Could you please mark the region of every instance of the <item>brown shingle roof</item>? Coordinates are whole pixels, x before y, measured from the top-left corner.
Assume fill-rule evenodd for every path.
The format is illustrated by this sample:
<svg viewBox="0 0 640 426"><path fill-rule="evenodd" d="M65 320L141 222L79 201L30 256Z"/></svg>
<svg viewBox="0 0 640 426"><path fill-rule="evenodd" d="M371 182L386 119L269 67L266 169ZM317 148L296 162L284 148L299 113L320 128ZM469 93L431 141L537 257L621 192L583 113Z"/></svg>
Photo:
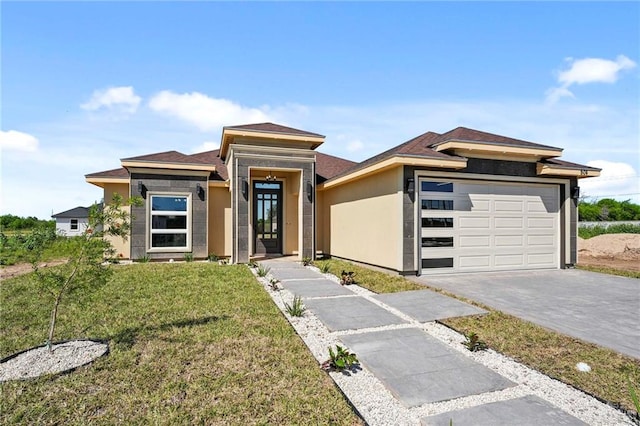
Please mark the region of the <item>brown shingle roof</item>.
<svg viewBox="0 0 640 426"><path fill-rule="evenodd" d="M152 162L173 163L177 163L194 164L194 160L188 155L183 154L177 151L168 151L164 152L158 153L126 158L120 160L123 161L135 161Z"/></svg>
<svg viewBox="0 0 640 426"><path fill-rule="evenodd" d="M348 170L358 164L352 161L329 155L318 152L316 152L316 183L321 183Z"/></svg>
<svg viewBox="0 0 640 426"><path fill-rule="evenodd" d="M129 174L128 170L123 167L99 172L92 173L85 175L85 178L95 178L93 177L102 178L122 178L127 179L129 178Z"/></svg>
<svg viewBox="0 0 640 426"><path fill-rule="evenodd" d="M210 178L212 180L218 180L225 181L229 178L228 173L226 166L222 160L219 156L219 150L215 150L209 151L193 154L189 156L192 160L194 162L201 164L211 164L215 166L216 172L211 173Z"/></svg>
<svg viewBox="0 0 640 426"><path fill-rule="evenodd" d="M551 164L570 169L581 169L601 171L601 169L599 168L589 166L570 162L554 158L552 159L547 159L540 162L546 164Z"/></svg>
<svg viewBox="0 0 640 426"><path fill-rule="evenodd" d="M276 124L269 122L261 123L241 125L231 126L225 126L224 129L235 130L241 130L258 132L277 133L318 137L324 137L323 135L289 127Z"/></svg>
<svg viewBox="0 0 640 426"><path fill-rule="evenodd" d="M489 133L463 127L459 127L441 135L438 141L432 144L431 146L436 146L452 140L459 141L485 143L489 143L530 148L538 148L553 149L561 151L563 150L559 148L535 143L494 134Z"/></svg>

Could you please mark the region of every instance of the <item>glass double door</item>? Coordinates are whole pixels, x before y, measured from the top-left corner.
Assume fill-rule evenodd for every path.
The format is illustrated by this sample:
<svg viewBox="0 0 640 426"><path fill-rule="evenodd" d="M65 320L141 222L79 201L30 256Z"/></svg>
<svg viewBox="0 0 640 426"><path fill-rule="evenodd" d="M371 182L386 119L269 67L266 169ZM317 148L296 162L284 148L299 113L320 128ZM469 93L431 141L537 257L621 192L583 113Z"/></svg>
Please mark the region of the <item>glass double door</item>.
<svg viewBox="0 0 640 426"><path fill-rule="evenodd" d="M282 254L282 186L281 182L254 181L253 186L253 219L254 241L254 254Z"/></svg>

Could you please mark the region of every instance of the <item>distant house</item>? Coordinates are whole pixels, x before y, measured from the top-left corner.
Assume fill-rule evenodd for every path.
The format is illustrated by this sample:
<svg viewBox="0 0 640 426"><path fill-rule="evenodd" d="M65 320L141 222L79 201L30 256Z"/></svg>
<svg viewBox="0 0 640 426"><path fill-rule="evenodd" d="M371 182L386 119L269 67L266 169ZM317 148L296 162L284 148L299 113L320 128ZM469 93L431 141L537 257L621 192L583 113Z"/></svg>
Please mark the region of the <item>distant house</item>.
<svg viewBox="0 0 640 426"><path fill-rule="evenodd" d="M77 236L82 234L88 225L89 209L88 207L76 207L76 208L52 215L52 216L56 221L56 229L57 233L67 236Z"/></svg>

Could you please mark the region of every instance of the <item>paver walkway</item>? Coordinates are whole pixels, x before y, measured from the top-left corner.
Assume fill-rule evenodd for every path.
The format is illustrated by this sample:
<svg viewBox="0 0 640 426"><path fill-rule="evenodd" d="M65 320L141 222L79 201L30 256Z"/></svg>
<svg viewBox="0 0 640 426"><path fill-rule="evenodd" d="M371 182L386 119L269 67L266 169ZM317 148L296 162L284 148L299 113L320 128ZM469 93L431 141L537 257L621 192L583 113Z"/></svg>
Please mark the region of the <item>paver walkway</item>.
<svg viewBox="0 0 640 426"><path fill-rule="evenodd" d="M409 322L421 323L451 317L485 313L481 309L428 290L423 290L364 297L312 270L290 261L272 260L263 262L271 268L271 275L280 280L284 288L303 298L305 304L330 331L343 333L350 330L347 334L340 334L339 339L351 350L356 353L363 366L373 373L404 406L409 407L503 390L517 385L511 381L459 352ZM580 425L585 423L547 402L532 395L488 404L482 404L462 410L448 412L441 415L422 418L422 424L448 424L451 418L455 424L495 425L508 424L557 424Z"/></svg>

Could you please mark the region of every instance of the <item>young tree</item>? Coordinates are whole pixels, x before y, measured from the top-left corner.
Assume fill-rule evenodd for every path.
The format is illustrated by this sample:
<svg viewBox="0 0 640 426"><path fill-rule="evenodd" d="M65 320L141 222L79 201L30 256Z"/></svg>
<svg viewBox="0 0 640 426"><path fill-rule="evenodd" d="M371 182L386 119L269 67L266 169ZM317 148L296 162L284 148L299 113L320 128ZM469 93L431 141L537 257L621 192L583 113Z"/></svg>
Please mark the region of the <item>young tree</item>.
<svg viewBox="0 0 640 426"><path fill-rule="evenodd" d="M51 298L52 306L48 336L46 342L48 348L51 353L59 306L65 296L71 297L75 292L86 291L97 288L108 280L111 270L104 261L113 257L115 252L107 236L120 237L126 240L130 232L131 226L131 216L125 206L130 205L141 205L142 199L134 198L126 201L118 194L114 194L112 202L103 207L95 204L90 208L88 223L81 236L66 239L61 243L67 245L65 252L70 254L67 262L59 266L45 269L40 266L43 252L53 243L45 231L34 231L27 243L27 248L31 250L31 262L34 272L34 277L41 290Z"/></svg>

